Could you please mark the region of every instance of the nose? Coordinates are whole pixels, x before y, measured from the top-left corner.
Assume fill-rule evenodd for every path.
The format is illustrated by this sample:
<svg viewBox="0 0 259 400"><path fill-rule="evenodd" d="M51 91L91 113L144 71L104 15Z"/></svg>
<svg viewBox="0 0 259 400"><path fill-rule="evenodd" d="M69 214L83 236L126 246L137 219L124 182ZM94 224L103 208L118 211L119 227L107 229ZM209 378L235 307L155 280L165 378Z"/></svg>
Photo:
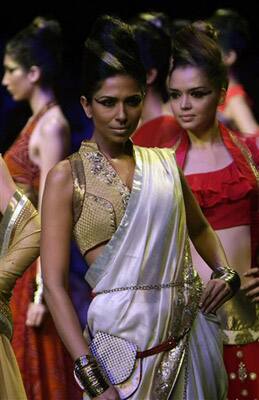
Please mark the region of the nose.
<svg viewBox="0 0 259 400"><path fill-rule="evenodd" d="M6 86L8 82L7 81L7 76L6 71L3 76L2 80L1 84L2 82L2 85Z"/></svg>
<svg viewBox="0 0 259 400"><path fill-rule="evenodd" d="M125 107L126 106L122 103L120 103L119 102L117 111L116 116L116 120L120 122L121 123L125 123L125 122L127 119L127 115Z"/></svg>
<svg viewBox="0 0 259 400"><path fill-rule="evenodd" d="M181 103L180 105L182 109L189 109L191 108L191 104L189 95L188 94L184 94L181 99Z"/></svg>

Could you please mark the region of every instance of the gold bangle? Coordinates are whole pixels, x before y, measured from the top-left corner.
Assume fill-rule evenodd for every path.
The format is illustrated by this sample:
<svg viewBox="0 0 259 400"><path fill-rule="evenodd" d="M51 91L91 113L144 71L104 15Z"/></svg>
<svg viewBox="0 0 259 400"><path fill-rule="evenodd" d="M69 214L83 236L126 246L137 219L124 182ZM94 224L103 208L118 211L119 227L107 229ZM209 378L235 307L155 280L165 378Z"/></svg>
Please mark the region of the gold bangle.
<svg viewBox="0 0 259 400"><path fill-rule="evenodd" d="M43 282L42 277L40 273L38 273L37 272L35 281L36 285L36 289L34 293L33 302L33 303L38 304L42 304L43 300Z"/></svg>
<svg viewBox="0 0 259 400"><path fill-rule="evenodd" d="M88 396L96 397L103 393L104 391L108 389L109 385L106 380L96 361L93 356L89 355L85 355L80 357L75 361L74 374L76 381L82 389L86 391L90 395Z"/></svg>
<svg viewBox="0 0 259 400"><path fill-rule="evenodd" d="M217 278L221 279L228 283L232 292L235 293L239 290L241 283L240 277L239 276L237 272L229 267L218 267L217 270L212 273L212 279Z"/></svg>

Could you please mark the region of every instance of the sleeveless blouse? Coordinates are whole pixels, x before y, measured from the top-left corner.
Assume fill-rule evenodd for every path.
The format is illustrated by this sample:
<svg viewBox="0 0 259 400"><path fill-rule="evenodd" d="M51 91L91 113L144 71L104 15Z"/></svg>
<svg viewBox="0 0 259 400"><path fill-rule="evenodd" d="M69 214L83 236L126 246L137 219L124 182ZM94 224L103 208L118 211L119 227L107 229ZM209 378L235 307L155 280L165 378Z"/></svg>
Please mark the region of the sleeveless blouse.
<svg viewBox="0 0 259 400"><path fill-rule="evenodd" d="M186 175L186 178L204 214L214 229L223 229L243 225L250 225L252 220L252 215L253 205L256 198L257 188L251 183L237 167L235 163L233 162L222 169L205 173L201 173Z"/></svg>
<svg viewBox="0 0 259 400"><path fill-rule="evenodd" d="M74 223L73 234L82 255L99 244L109 241L115 232L124 214L130 195L130 191L123 183L118 175L106 158L98 149L97 144L84 140L79 150L68 158L70 162L72 172L74 189L73 196L73 203Z"/></svg>

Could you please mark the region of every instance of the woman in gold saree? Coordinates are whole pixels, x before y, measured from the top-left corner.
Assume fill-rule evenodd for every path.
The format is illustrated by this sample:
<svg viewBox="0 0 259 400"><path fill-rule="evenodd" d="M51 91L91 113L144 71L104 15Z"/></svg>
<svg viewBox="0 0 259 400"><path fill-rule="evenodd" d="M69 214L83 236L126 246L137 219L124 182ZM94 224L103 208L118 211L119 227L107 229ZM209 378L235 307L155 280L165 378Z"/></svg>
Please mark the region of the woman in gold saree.
<svg viewBox="0 0 259 400"><path fill-rule="evenodd" d="M26 400L26 396L18 366L10 342L13 333L12 326L12 318L9 303L14 285L17 279L22 275L25 270L39 254L39 245L40 227L38 215L35 209L25 195L17 189L0 154L0 361L0 398L4 400Z"/></svg>

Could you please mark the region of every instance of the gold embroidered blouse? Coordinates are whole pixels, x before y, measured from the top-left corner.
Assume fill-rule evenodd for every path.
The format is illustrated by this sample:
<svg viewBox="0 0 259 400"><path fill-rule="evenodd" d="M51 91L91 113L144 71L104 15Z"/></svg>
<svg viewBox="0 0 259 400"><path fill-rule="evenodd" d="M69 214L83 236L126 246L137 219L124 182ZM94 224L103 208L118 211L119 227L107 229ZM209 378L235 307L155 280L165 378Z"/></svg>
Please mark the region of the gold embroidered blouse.
<svg viewBox="0 0 259 400"><path fill-rule="evenodd" d="M73 198L73 208L74 222L73 235L83 255L92 248L111 239L119 224L123 216L130 196L130 192L106 158L99 150L95 143L87 141L83 141L78 152L69 157L72 171L74 189Z"/></svg>

